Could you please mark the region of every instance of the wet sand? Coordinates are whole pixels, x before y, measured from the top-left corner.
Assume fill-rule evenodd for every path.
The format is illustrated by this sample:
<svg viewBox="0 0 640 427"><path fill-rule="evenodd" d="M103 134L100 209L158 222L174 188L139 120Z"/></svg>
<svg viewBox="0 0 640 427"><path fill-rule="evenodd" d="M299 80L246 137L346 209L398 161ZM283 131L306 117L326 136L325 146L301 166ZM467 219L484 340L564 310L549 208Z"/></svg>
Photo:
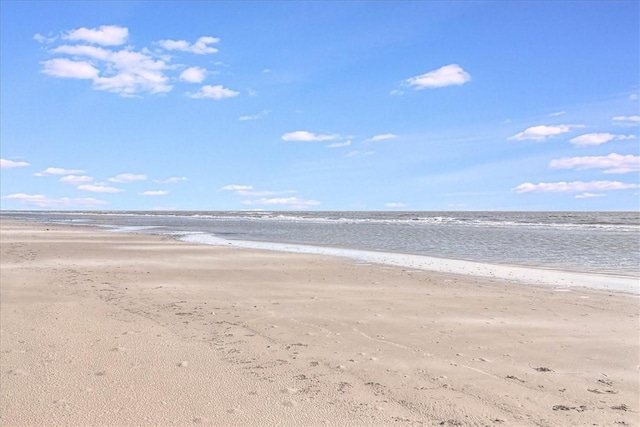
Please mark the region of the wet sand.
<svg viewBox="0 0 640 427"><path fill-rule="evenodd" d="M93 229L1 221L0 334L0 424L4 426L60 425L105 425L338 426L477 426L640 425L640 300L636 295L575 287L569 289L510 283L504 280L385 266L326 256L195 245L164 237L110 233Z"/></svg>

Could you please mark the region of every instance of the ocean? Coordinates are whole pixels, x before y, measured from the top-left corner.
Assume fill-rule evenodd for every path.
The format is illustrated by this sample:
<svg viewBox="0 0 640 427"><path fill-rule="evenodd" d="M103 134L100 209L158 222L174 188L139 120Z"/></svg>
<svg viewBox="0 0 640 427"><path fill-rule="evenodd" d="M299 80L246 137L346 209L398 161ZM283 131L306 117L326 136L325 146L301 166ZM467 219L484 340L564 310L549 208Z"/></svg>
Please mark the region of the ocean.
<svg viewBox="0 0 640 427"><path fill-rule="evenodd" d="M262 248L283 249L282 244L292 245L287 250L305 252L304 247L331 248L336 250L365 251L422 256L509 266L529 267L640 278L640 212L355 212L209 211L111 211L95 212L43 211L2 211L0 217L54 223L89 225L123 231L151 234L168 234L193 242L209 244L232 244L248 246L247 242L262 242Z"/></svg>

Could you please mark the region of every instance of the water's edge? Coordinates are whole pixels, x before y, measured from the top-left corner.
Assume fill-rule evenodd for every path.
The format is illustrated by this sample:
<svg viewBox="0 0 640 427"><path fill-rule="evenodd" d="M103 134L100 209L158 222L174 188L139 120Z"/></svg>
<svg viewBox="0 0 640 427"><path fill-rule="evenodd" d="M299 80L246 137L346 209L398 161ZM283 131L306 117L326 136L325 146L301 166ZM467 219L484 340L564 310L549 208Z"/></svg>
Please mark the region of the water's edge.
<svg viewBox="0 0 640 427"><path fill-rule="evenodd" d="M549 285L558 288L583 287L616 291L640 295L640 284L638 280L632 277L544 269L540 268L502 265L416 255L345 249L318 246L223 239L206 233L176 234L178 240L191 243L230 247L332 256L348 258L361 262L404 267L419 270L441 272L506 280L521 284Z"/></svg>

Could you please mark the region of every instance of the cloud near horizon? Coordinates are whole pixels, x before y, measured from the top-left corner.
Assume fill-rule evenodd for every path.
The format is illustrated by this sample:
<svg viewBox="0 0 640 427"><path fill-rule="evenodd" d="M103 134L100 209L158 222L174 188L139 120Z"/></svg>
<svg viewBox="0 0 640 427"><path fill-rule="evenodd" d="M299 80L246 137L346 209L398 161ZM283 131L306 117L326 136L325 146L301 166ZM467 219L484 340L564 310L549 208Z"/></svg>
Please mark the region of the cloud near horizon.
<svg viewBox="0 0 640 427"><path fill-rule="evenodd" d="M247 205L259 205L263 206L276 205L284 205L290 208L301 209L310 207L320 205L320 202L312 199L304 199L296 197L290 197L286 198L269 198L271 199L263 198L253 201L249 200L245 200L240 203Z"/></svg>
<svg viewBox="0 0 640 427"><path fill-rule="evenodd" d="M617 181L591 181L589 182L577 181L565 182L541 183L536 184L530 183L523 183L512 189L517 193L544 192L584 192L597 191L620 190L633 189L640 188L640 184L624 183Z"/></svg>
<svg viewBox="0 0 640 427"><path fill-rule="evenodd" d="M107 204L107 202L93 198L70 198L66 197L55 199L39 194L34 194L17 193L9 195L3 197L6 199L18 200L25 205L44 208L93 208L103 206Z"/></svg>

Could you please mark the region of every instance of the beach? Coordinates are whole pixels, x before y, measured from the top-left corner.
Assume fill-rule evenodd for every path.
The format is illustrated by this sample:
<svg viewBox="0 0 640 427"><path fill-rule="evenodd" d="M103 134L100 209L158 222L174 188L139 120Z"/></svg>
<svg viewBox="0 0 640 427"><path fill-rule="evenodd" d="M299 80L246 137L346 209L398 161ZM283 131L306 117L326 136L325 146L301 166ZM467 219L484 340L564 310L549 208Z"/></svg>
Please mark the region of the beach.
<svg viewBox="0 0 640 427"><path fill-rule="evenodd" d="M1 360L0 422L3 426L88 425L351 426L477 426L640 425L640 301L637 295L609 290L516 283L504 279L414 269L317 254L286 253L248 248L210 246L178 241L171 236L113 233L94 228L1 220L0 335Z"/></svg>

